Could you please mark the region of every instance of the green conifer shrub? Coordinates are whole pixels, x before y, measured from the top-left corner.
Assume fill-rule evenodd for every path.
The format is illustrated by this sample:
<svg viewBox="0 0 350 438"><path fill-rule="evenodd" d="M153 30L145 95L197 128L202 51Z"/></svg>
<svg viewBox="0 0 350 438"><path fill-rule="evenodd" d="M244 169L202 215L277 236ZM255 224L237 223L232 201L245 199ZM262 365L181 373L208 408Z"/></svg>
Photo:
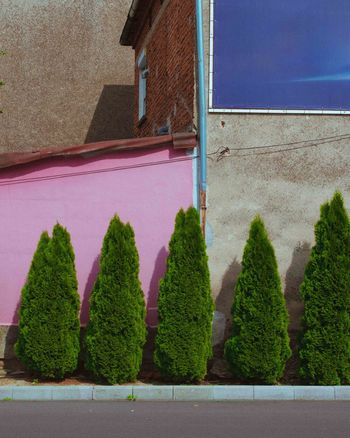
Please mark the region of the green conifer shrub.
<svg viewBox="0 0 350 438"><path fill-rule="evenodd" d="M280 279L274 251L261 217L256 217L252 222L248 240L245 247L242 263L242 270L237 281L232 309L232 316L233 328L232 337L225 343L225 356L235 375L240 378L272 384L277 382L282 376L285 368L286 362L291 355L288 332L288 318L284 296L282 292Z"/></svg>
<svg viewBox="0 0 350 438"><path fill-rule="evenodd" d="M312 250L309 262L306 268L304 280L301 289L301 295L304 302L303 331L299 350L300 360L300 376L310 384L328 385L349 384L350 380L350 224L341 193L336 192L332 200L321 207L320 219L315 226L315 237L316 243Z"/></svg>
<svg viewBox="0 0 350 438"><path fill-rule="evenodd" d="M85 339L85 365L87 370L91 371L96 379L112 384L136 381L142 362L143 348L146 338L146 331L145 318L146 314L144 297L139 279L139 258L135 242L134 232L130 224L123 224L116 215L111 221L107 232L104 238L100 262L100 270L90 298L89 322Z"/></svg>
<svg viewBox="0 0 350 438"><path fill-rule="evenodd" d="M73 250L70 240L70 236L66 229L57 223L53 230L53 234L51 240L46 232L42 233L38 246L33 258L25 286L22 291L22 298L19 313L19 336L15 348L17 356L27 368L43 378L62 378L77 368L80 345L80 331L79 312L80 302L78 293Z"/></svg>
<svg viewBox="0 0 350 438"><path fill-rule="evenodd" d="M154 358L155 362L163 376L177 382L197 381L204 378L207 372L207 362L212 353L211 343L213 311L208 264L204 239L201 231L198 212L191 207L186 213L181 209L177 215L174 232L170 241L166 275L160 283L160 290L158 303L159 321Z"/></svg>

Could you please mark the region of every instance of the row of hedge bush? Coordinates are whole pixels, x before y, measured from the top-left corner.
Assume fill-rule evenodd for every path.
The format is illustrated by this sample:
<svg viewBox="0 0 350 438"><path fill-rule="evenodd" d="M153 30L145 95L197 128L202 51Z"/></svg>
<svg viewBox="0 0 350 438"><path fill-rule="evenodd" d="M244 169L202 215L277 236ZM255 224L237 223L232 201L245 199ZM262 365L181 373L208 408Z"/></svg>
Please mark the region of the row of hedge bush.
<svg viewBox="0 0 350 438"><path fill-rule="evenodd" d="M331 201L324 204L321 208L321 217L315 227L315 245L312 250L300 291L304 303L303 328L299 338L299 375L305 383L321 385L350 384L350 223L341 194L337 191ZM233 328L232 337L225 343L225 355L235 375L244 379L270 383L275 383L282 377L286 363L291 354L288 332L288 319L284 297L282 293L275 255L263 224L260 218L256 218L252 223L242 262L242 271L238 278L232 310Z"/></svg>
<svg viewBox="0 0 350 438"><path fill-rule="evenodd" d="M307 383L331 385L350 382L350 222L340 193L336 193L333 199L321 207L321 217L315 228L316 242L306 269L301 291L305 306L299 351L300 363L300 375ZM170 242L166 274L160 284L159 303L159 322L154 355L155 363L164 377L176 382L200 381L207 374L207 360L211 357L211 331L213 311L207 255L197 212L193 207L186 212L181 210L176 217L175 229ZM103 243L99 272L90 300L90 318L83 346L84 365L99 380L113 384L135 380L140 369L146 336L144 299L139 280L139 261L132 227L113 217ZM42 235L23 290L20 312L19 338L16 347L17 355L28 368L43 377L61 378L74 371L78 364L79 348L79 302L74 264L74 255L68 232L56 224L51 240L46 232ZM242 262L242 270L236 284L232 309L233 328L232 335L225 345L225 356L235 376L247 381L275 383L281 378L291 353L288 331L288 316L274 251L261 217L256 217L252 223Z"/></svg>
<svg viewBox="0 0 350 438"><path fill-rule="evenodd" d="M58 224L53 228L52 239L45 231L39 241L22 294L19 316L19 336L15 348L18 357L28 369L43 378L62 378L76 370L81 352L87 370L99 381L105 381L111 384L128 382L136 379L141 366L143 349L146 340L145 303L139 279L139 259L132 226L123 224L116 215L111 221L103 242L100 261L100 269L90 299L89 321L81 350L80 345L79 300L73 250L67 230ZM211 354L211 331L213 312L208 266L204 240L201 231L198 213L193 207L186 212L182 210L177 215L174 234L171 239L166 274L160 285L159 302L159 323L155 354L155 362L164 376L179 381L199 380L205 376L208 358Z"/></svg>

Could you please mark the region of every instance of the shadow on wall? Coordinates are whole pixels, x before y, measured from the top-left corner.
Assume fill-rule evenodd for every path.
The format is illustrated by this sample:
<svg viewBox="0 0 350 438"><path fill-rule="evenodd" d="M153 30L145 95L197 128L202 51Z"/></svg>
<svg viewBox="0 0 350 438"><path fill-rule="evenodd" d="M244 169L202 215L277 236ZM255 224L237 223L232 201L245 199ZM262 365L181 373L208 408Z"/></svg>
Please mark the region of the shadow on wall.
<svg viewBox="0 0 350 438"><path fill-rule="evenodd" d="M303 281L305 269L310 257L311 251L311 245L306 242L302 242L294 248L291 264L286 274L285 285L285 296L289 317L289 334L291 342L291 346L293 354L287 365L285 373L285 377L290 382L294 380L298 381L298 377L297 373L298 367L298 359L297 348L298 336L302 328L302 318L304 307L300 295L300 287Z"/></svg>
<svg viewBox="0 0 350 438"><path fill-rule="evenodd" d="M213 348L213 358L209 362L208 366L209 374L212 378L229 379L233 377L226 361L223 356L224 354L224 347L225 341L231 336L232 325L231 310L234 297L234 292L237 280L242 268L236 257L227 268L223 277L220 293L217 297L215 303L215 313L213 323L213 336L212 340Z"/></svg>
<svg viewBox="0 0 350 438"><path fill-rule="evenodd" d="M226 323L225 334L225 340L230 336L231 332L231 310L233 302L234 296L234 292L237 280L242 268L241 264L237 261L236 257L228 267L223 278L220 292L216 299L215 306L216 304L216 311L223 313L225 316Z"/></svg>
<svg viewBox="0 0 350 438"><path fill-rule="evenodd" d="M150 283L150 287L148 292L147 307L147 326L155 327L158 323L158 312L157 310L158 306L158 302L159 288L160 280L164 277L166 270L166 263L168 255L168 250L164 247L162 247L158 254L155 262L153 274Z"/></svg>
<svg viewBox="0 0 350 438"><path fill-rule="evenodd" d="M86 283L83 295L81 301L80 322L84 325L88 323L89 315L89 302L90 296L92 292L98 275L100 266L99 267L100 261L100 254L95 259L92 265L90 273Z"/></svg>
<svg viewBox="0 0 350 438"><path fill-rule="evenodd" d="M157 334L158 314L158 306L159 286L160 280L164 277L166 270L166 263L168 255L168 250L164 247L162 247L159 252L155 261L153 274L150 283L146 308L147 312L146 322L147 324L147 340L143 352L143 357L141 369L140 378L149 379L159 379L160 375L153 361L153 354L155 347L155 339Z"/></svg>
<svg viewBox="0 0 350 438"><path fill-rule="evenodd" d="M124 139L133 137L133 93L134 87L127 85L105 85L99 100L84 143L90 143L109 140Z"/></svg>
<svg viewBox="0 0 350 438"><path fill-rule="evenodd" d="M17 340L18 334L18 326L13 325L6 327L4 326L0 328L3 332L2 335L4 336L4 340L1 342L4 342L4 346L2 348L2 352L1 356L3 356L3 368L6 370L17 371L22 369L21 365L17 359L14 350L14 346Z"/></svg>
<svg viewBox="0 0 350 438"><path fill-rule="evenodd" d="M20 363L15 354L15 344L17 340L18 334L18 325L11 325L9 326L2 326L0 329L1 346L1 350L0 359L3 359L3 369L15 372L23 370L23 367ZM14 314L12 320L14 322L18 320L19 313L21 302L21 300L18 300Z"/></svg>

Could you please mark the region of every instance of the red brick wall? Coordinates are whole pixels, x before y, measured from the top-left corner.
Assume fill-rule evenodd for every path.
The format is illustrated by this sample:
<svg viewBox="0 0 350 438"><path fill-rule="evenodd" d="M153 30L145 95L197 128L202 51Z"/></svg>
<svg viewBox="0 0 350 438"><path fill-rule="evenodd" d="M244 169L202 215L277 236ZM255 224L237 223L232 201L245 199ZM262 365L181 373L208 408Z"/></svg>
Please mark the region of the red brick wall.
<svg viewBox="0 0 350 438"><path fill-rule="evenodd" d="M136 61L142 49L146 48L147 63L149 74L147 80L146 118L140 124L138 118L138 69L135 62L135 90L134 123L136 136L148 136L157 135L159 128L169 124L170 132L192 131L193 127L194 110L195 28L195 0L171 0L162 14L160 0L154 0L152 10L153 30L150 24L150 20L148 15L140 32L135 49ZM157 14L161 14L158 23L154 22ZM147 36L152 30L151 37ZM150 41L145 41L148 37Z"/></svg>

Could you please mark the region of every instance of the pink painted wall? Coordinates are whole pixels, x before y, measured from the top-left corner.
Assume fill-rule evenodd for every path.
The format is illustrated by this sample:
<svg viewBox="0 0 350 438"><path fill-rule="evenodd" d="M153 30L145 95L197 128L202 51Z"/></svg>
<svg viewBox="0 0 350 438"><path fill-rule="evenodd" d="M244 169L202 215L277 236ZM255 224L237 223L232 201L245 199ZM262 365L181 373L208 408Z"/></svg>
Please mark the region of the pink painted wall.
<svg viewBox="0 0 350 438"><path fill-rule="evenodd" d="M192 162L184 153L166 149L161 150L103 155L96 157L59 160L47 160L32 164L0 171L0 326L17 323L17 312L22 288L41 232L46 229L51 233L53 225L58 221L67 228L71 235L76 257L76 266L82 305L81 321L85 325L88 314L88 300L98 269L98 260L103 238L111 218L116 212L124 222L129 221L134 227L140 258L140 276L147 302L149 325L156 325L156 306L159 280L164 272L169 239L173 230L175 215L180 207L186 208L192 204Z"/></svg>

